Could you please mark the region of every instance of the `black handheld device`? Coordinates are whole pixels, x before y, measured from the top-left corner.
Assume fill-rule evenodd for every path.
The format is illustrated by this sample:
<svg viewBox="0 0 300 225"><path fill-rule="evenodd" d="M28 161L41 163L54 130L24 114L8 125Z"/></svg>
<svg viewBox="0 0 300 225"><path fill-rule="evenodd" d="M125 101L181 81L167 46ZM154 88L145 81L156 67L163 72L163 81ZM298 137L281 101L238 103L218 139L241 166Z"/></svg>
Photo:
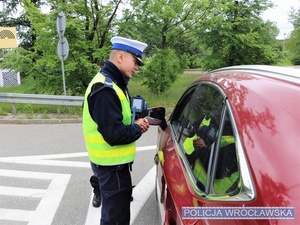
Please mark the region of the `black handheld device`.
<svg viewBox="0 0 300 225"><path fill-rule="evenodd" d="M132 118L132 124L134 124L134 120L140 118L142 113L147 110L147 103L144 98L139 95L136 96L131 98L131 102Z"/></svg>

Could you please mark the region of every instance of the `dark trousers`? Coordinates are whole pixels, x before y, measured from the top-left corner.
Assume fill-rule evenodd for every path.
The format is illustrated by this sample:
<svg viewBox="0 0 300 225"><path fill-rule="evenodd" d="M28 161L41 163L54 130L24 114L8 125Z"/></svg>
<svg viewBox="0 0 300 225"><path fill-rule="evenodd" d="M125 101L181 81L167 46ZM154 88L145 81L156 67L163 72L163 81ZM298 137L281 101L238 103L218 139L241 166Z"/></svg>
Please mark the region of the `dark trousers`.
<svg viewBox="0 0 300 225"><path fill-rule="evenodd" d="M93 193L96 195L100 195L100 189L97 177L94 175L93 174L90 178L90 183L93 188Z"/></svg>
<svg viewBox="0 0 300 225"><path fill-rule="evenodd" d="M131 175L130 171L129 164L125 164L116 166L102 166L91 163L91 165L94 175L97 177L101 191L102 207L100 225L129 225L130 221L130 201L132 193L132 186Z"/></svg>

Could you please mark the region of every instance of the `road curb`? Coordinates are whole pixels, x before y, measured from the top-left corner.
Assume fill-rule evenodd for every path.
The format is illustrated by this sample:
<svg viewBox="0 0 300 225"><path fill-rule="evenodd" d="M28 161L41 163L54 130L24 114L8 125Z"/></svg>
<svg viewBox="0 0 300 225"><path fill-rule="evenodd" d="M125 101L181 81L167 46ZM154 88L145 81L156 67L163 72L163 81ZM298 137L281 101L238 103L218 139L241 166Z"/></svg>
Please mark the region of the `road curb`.
<svg viewBox="0 0 300 225"><path fill-rule="evenodd" d="M76 123L82 123L82 119L80 118L76 119L0 119L0 124L59 124Z"/></svg>

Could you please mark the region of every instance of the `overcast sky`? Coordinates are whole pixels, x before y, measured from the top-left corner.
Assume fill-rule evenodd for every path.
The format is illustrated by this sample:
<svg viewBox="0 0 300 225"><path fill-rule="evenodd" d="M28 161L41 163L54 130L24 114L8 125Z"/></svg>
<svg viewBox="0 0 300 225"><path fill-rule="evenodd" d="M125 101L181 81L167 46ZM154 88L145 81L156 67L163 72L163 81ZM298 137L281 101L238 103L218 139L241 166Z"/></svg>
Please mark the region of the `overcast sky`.
<svg viewBox="0 0 300 225"><path fill-rule="evenodd" d="M274 8L267 11L261 17L265 20L269 20L277 23L277 27L280 29L280 33L277 37L277 39L284 39L284 34L286 34L286 38L293 29L293 25L288 22L288 14L291 10L291 6L298 10L300 7L300 0L273 0L271 1L275 4Z"/></svg>

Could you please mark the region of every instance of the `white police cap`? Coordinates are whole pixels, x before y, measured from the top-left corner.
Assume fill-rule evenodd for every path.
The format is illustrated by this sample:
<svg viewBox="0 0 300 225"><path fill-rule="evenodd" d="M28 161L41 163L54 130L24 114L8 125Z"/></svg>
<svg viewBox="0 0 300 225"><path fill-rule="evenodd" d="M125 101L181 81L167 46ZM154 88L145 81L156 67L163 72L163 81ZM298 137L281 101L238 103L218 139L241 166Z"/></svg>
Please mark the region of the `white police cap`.
<svg viewBox="0 0 300 225"><path fill-rule="evenodd" d="M136 59L139 66L143 66L144 64L142 60L142 54L145 49L148 45L145 43L135 40L129 39L122 37L116 36L111 39L112 47L112 49L116 49L126 51L132 54Z"/></svg>

